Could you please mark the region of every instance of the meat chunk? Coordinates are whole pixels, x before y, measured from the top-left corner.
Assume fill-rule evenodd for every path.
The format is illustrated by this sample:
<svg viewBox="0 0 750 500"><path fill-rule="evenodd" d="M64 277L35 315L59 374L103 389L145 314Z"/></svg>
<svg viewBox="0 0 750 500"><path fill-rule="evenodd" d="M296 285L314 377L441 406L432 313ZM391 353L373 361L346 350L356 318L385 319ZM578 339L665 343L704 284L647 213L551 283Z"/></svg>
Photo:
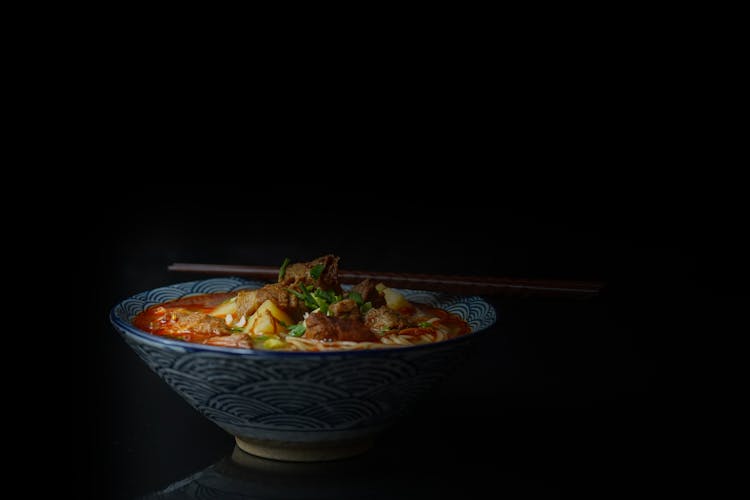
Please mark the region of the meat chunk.
<svg viewBox="0 0 750 500"><path fill-rule="evenodd" d="M357 292L362 298L363 302L371 302L375 308L385 305L385 300L382 295L379 294L376 288L376 282L368 278L352 287L351 292Z"/></svg>
<svg viewBox="0 0 750 500"><path fill-rule="evenodd" d="M182 331L187 331L205 335L227 335L232 332L222 319L210 316L204 313L185 310L175 309L172 312L176 328Z"/></svg>
<svg viewBox="0 0 750 500"><path fill-rule="evenodd" d="M248 317L252 314L259 308L261 304L267 300L271 300L281 309L288 314L296 321L300 321L307 310L306 306L294 295L288 292L287 288L280 283L267 285L257 290L243 290L238 292L236 300L237 310L235 314L237 318L244 316Z"/></svg>
<svg viewBox="0 0 750 500"><path fill-rule="evenodd" d="M324 290L333 290L340 294L341 290L338 277L338 267L339 257L332 255L327 255L309 262L303 263L295 263L288 266L280 283L288 287L293 284L301 282L314 287L318 287ZM315 277L311 275L311 270L320 270L319 276ZM318 268L322 265L322 269Z"/></svg>
<svg viewBox="0 0 750 500"><path fill-rule="evenodd" d="M376 341L379 339L361 321L352 319L331 317L326 316L320 313L311 313L305 321L306 331L304 337L312 339L327 341L353 341L357 342L368 341Z"/></svg>
<svg viewBox="0 0 750 500"><path fill-rule="evenodd" d="M333 316L338 318L359 319L360 315L359 307L355 301L351 299L344 299L329 306L328 310Z"/></svg>
<svg viewBox="0 0 750 500"><path fill-rule="evenodd" d="M365 316L365 325L374 332L381 332L391 330L399 330L404 328L408 325L399 313L390 309L386 306L382 306L377 308L369 310Z"/></svg>

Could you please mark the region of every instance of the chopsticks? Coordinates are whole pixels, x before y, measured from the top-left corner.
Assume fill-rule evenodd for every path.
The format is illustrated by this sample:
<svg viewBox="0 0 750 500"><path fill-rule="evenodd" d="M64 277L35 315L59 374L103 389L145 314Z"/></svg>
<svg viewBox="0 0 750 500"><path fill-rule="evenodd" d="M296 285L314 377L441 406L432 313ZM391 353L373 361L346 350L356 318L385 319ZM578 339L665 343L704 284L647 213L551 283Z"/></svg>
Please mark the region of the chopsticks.
<svg viewBox="0 0 750 500"><path fill-rule="evenodd" d="M605 284L599 282L510 278L448 275L378 272L339 269L339 280L345 284L355 284L367 278L384 283L390 287L435 291L463 295L492 295L522 297L554 297L580 299L592 298L599 294ZM186 263L175 263L167 267L169 271L216 275L227 275L254 278L273 282L277 281L279 268L271 266L229 265Z"/></svg>

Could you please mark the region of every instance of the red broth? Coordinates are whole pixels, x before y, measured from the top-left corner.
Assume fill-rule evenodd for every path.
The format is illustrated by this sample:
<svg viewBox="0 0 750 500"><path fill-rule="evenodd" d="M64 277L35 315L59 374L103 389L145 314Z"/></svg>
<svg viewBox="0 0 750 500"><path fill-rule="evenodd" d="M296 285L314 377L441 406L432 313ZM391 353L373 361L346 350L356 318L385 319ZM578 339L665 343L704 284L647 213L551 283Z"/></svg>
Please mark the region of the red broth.
<svg viewBox="0 0 750 500"><path fill-rule="evenodd" d="M255 343L260 336L234 334L229 330L221 333L196 331L183 327L175 319L175 315L190 312L208 314L218 306L234 296L238 292L229 292L189 296L150 307L135 317L133 323L137 328L155 335L173 338L187 342L247 348ZM451 338L469 333L471 330L466 321L456 315L435 307L419 305L420 314L432 316L432 327L421 324L413 324L406 328L390 331L375 342L362 342L363 346L377 344L385 346L388 335L398 335L410 342L420 343L417 339L425 335L436 334L436 327L447 333L444 338ZM335 349L338 343L334 342L307 340L311 345L304 350L314 350ZM398 312L405 315L417 314L418 310L413 305ZM243 341L232 342L231 337L242 337ZM222 318L216 318L212 321L223 323ZM283 350L298 350L289 346ZM351 348L350 343L341 349ZM391 346L397 347L396 343Z"/></svg>
<svg viewBox="0 0 750 500"><path fill-rule="evenodd" d="M134 326L155 335L170 337L189 342L202 343L215 335L174 329L170 314L176 309L184 309L195 312L208 313L220 304L236 294L232 292L226 293L203 294L185 297L158 305L150 307L135 317L133 321Z"/></svg>

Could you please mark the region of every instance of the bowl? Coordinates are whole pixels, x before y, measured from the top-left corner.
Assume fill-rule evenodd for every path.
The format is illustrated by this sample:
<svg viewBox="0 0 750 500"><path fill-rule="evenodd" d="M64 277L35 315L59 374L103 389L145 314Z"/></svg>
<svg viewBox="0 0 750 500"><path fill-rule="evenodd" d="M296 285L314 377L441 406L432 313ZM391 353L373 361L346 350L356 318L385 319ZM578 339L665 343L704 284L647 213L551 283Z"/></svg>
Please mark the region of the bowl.
<svg viewBox="0 0 750 500"><path fill-rule="evenodd" d="M217 278L176 284L141 293L120 302L110 311L110 321L126 342L149 367L197 411L233 436L241 450L261 457L291 461L316 461L337 459L360 454L371 446L375 435L386 428L406 412L428 391L455 368L466 356L473 340L496 322L495 309L479 296L451 296L434 292L399 289L408 300L432 304L463 317L472 328L472 333L442 342L413 346L351 351L300 352L240 349L196 344L152 335L133 326L131 319L150 306L189 295L232 291L245 288L258 288L266 284L237 278Z"/></svg>

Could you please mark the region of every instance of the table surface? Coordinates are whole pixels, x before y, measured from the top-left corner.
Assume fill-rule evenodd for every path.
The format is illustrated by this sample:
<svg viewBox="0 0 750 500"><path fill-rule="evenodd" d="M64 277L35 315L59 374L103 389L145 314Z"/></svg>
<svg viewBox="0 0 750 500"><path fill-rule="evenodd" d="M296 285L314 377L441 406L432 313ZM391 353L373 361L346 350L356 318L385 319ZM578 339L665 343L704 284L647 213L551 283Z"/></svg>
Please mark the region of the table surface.
<svg viewBox="0 0 750 500"><path fill-rule="evenodd" d="M643 248L606 236L576 233L525 219L505 220L505 234L513 236L504 245L491 238L474 237L471 246L445 240L439 224L424 224L426 237L386 241L378 225L350 231L346 237L311 232L292 236L270 224L245 228L232 246L211 244L207 235L240 233L233 218L215 227L207 216L191 223L170 223L168 230L137 222L143 219L122 208L123 227L95 238L99 246L86 248L86 261L96 263L93 303L97 306L88 351L80 360L81 403L87 410L76 440L83 456L75 488L78 497L129 498L151 495L158 498L427 498L484 497L487 490L517 498L535 498L600 491L635 492L653 475L658 459L645 452L653 444L655 418L662 402L654 386L655 347L668 324L660 313L676 307L683 293L666 302L642 290L641 278L663 262L680 263L681 256L663 248ZM235 449L233 438L197 413L142 363L107 323L108 308L133 293L197 277L169 274L165 266L176 261L273 265L288 255L295 259L312 258L331 251L340 255L343 268L560 278L603 279L613 286L602 297L589 301L543 299L489 298L499 315L492 333L483 337L468 362L424 399L414 411L380 436L370 451L354 459L318 464L282 463L256 458ZM646 251L653 267L642 271ZM626 254L636 260L630 264L621 262ZM444 243L436 249L435 238Z"/></svg>

